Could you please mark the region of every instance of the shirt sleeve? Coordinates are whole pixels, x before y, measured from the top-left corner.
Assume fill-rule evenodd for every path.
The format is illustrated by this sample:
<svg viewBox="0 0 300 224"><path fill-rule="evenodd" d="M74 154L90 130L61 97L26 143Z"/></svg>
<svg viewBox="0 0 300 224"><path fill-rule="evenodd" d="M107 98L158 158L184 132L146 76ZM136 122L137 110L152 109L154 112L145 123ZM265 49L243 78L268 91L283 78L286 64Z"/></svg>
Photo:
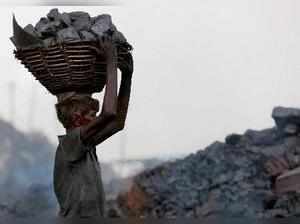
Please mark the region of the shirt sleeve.
<svg viewBox="0 0 300 224"><path fill-rule="evenodd" d="M78 128L75 128L66 135L60 142L62 150L67 161L72 162L74 162L81 159L88 151L88 147L84 145L81 139L80 132L80 127L76 127Z"/></svg>

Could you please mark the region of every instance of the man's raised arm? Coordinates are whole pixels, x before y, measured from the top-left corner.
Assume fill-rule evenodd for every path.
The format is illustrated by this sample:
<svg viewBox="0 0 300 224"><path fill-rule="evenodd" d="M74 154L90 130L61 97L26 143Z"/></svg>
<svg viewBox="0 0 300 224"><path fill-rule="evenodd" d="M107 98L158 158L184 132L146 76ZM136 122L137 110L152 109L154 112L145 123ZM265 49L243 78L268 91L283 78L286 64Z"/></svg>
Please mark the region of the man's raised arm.
<svg viewBox="0 0 300 224"><path fill-rule="evenodd" d="M99 116L98 116L92 121L86 125L82 126L80 136L81 134L82 141L86 143L91 141L94 137L101 129L105 127L105 125L111 121L116 117L117 111L117 90L118 86L117 81L117 54L115 46L109 41L103 43L105 55L107 59L107 78L104 99L101 112Z"/></svg>
<svg viewBox="0 0 300 224"><path fill-rule="evenodd" d="M96 145L100 144L108 138L110 137L124 128L127 115L131 89L131 81L133 70L133 62L132 55L129 53L124 56L125 57L120 63L120 68L122 73L121 80L120 88L118 97L117 108L117 115L112 121L108 122L102 130L100 130L92 140L91 144Z"/></svg>

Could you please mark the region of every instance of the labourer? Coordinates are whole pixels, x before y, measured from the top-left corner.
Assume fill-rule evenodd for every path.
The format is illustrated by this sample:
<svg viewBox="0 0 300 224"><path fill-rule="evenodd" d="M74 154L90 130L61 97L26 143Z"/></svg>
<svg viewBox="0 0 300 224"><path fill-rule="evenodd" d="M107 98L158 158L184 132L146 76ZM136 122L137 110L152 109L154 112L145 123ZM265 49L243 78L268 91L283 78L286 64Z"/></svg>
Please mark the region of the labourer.
<svg viewBox="0 0 300 224"><path fill-rule="evenodd" d="M105 200L100 167L96 152L96 146L124 128L130 96L131 80L133 69L133 60L130 51L132 47L112 23L110 15L106 14L91 18L88 13L84 12L59 13L58 9L53 9L47 14L47 18L42 17L35 27L30 24L23 29L13 16L13 28L14 34L11 39L16 47L15 55L35 77L51 93L57 96L58 101L55 106L58 119L66 130L66 134L58 136L59 144L55 155L54 178L54 190L60 207L59 216L68 217L76 216L81 217L104 216L104 206ZM106 85L100 116L95 116L99 109L99 101L93 98L91 93L102 91L103 86ZM117 73L117 67L121 72L121 84L118 92ZM50 37L55 40L60 40L59 44L54 41L50 47L44 42ZM81 39L83 33L91 37L97 36L97 40L91 40ZM101 62L106 68L100 69Z"/></svg>
<svg viewBox="0 0 300 224"><path fill-rule="evenodd" d="M116 48L111 41L107 40L102 43L108 63L107 70L107 79L103 103L100 115L96 117L99 107L99 102L92 98L90 94L82 94L74 92L68 92L58 95L58 103L55 105L58 118L66 130L66 134L58 136L59 140L59 144L56 152L54 174L54 189L60 208L59 216L70 217L77 216L81 217L104 216L104 207L105 199L99 162L96 153L96 146L124 128L129 103L131 84L131 79L133 71L133 60L130 53L123 55L121 60L116 63ZM118 95L117 93L117 70L112 67L117 65L121 71L121 82Z"/></svg>

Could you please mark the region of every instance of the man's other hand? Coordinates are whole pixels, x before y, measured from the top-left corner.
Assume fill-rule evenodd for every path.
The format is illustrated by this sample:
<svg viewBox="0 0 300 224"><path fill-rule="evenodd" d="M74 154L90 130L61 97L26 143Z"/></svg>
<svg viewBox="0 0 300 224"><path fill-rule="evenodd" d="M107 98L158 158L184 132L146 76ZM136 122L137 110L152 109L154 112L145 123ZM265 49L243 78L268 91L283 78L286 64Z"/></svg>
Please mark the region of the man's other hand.
<svg viewBox="0 0 300 224"><path fill-rule="evenodd" d="M127 76L131 76L133 72L133 59L131 53L126 53L128 54L123 54L118 57L118 66L120 69L122 73L123 74Z"/></svg>

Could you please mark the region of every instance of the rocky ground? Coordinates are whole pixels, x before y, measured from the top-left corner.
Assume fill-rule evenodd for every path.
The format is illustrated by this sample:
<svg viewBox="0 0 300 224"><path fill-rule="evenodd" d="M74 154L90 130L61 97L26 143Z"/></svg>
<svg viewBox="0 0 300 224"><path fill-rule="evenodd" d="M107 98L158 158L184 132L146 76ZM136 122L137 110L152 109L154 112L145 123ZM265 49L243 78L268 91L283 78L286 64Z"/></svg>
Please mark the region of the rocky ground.
<svg viewBox="0 0 300 224"><path fill-rule="evenodd" d="M243 134L231 134L226 137L224 142L215 142L204 149L190 155L185 158L163 164L153 169L145 171L134 177L131 189L126 193L120 194L115 203L111 202L109 206L113 208L110 212L113 216L162 217L174 218L179 216L190 217L208 217L212 215L224 215L232 217L266 218L296 216L300 214L300 194L296 192L290 192L279 196L274 193L273 189L274 179L266 172L265 163L271 156L280 156L286 158L291 169L299 166L300 144L300 109L277 107L273 109L272 116L276 124L274 127L262 130L248 130Z"/></svg>
<svg viewBox="0 0 300 224"><path fill-rule="evenodd" d="M54 193L52 182L52 178L56 146L52 145L46 137L40 133L24 133L17 129L9 123L0 119L0 219L11 218L27 219L44 216L47 217L56 216L58 209L58 205ZM163 162L158 159L148 159L146 160L140 160L128 161L124 160L120 161L121 165L121 170L117 170L120 166L117 166L113 163L101 163L103 181L107 199L109 200L115 198L119 192L124 191L130 187L131 182L131 178L124 178L120 177L118 172L122 171L122 166L128 168L137 163L140 165L138 169L151 168ZM138 172L138 170L133 170L128 173Z"/></svg>
<svg viewBox="0 0 300 224"><path fill-rule="evenodd" d="M224 215L228 217L245 217L252 218L287 217L298 216L300 212L300 193L295 191L278 195L273 191L274 179L266 172L265 164L272 156L279 156L284 158L288 161L290 169L300 167L300 109L277 107L271 112L276 125L270 128L262 130L246 130L244 134L231 134L225 137L225 142L216 141L204 149L189 155L184 158L162 163L152 168L147 169L134 176L123 179L113 178L105 186L107 196L106 217L162 217L166 218L185 217L211 217L215 215ZM57 215L57 205L51 185L52 176L47 174L52 173L55 148L48 141L45 137L36 134L26 135L16 130L8 123L0 121L1 164L0 187L0 217L14 217L25 218L43 215ZM102 167L104 172L113 175L115 171ZM122 191L127 190L117 195L118 189Z"/></svg>

